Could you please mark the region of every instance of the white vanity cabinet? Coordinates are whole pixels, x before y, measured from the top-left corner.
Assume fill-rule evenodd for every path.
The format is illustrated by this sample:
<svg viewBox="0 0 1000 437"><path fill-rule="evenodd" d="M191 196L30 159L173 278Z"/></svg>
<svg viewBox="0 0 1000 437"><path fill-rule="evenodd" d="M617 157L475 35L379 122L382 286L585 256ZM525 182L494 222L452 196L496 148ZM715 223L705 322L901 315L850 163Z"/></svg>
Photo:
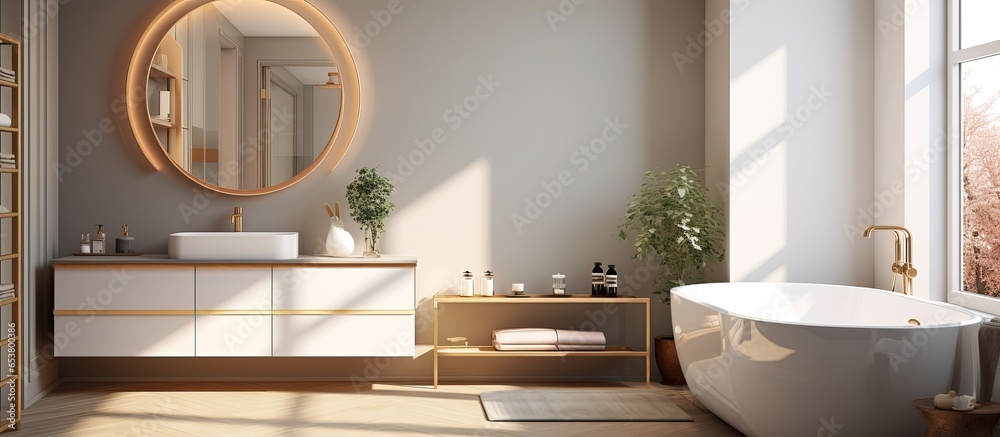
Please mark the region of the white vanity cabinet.
<svg viewBox="0 0 1000 437"><path fill-rule="evenodd" d="M55 272L54 331L55 357L102 356L194 356L195 347L194 280L194 265L131 265L115 264L98 266L86 265L56 265Z"/></svg>
<svg viewBox="0 0 1000 437"><path fill-rule="evenodd" d="M246 265L197 265L195 271L196 356L271 356L271 266Z"/></svg>
<svg viewBox="0 0 1000 437"><path fill-rule="evenodd" d="M186 261L182 263L158 255L137 257L116 257L113 263L90 257L71 257L54 260L55 280L55 329L56 357L159 356L238 357L243 356L414 357L416 259L403 257L372 259L304 257L294 260L232 262Z"/></svg>
<svg viewBox="0 0 1000 437"><path fill-rule="evenodd" d="M415 267L410 266L291 267L274 266L273 275L273 356L414 356Z"/></svg>

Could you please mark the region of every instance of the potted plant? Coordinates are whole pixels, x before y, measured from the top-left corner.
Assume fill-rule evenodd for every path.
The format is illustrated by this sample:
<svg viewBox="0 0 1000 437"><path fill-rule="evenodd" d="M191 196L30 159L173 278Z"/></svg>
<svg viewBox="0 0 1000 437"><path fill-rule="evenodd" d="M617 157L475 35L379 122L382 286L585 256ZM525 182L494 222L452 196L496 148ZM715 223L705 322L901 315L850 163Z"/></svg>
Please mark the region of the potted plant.
<svg viewBox="0 0 1000 437"><path fill-rule="evenodd" d="M695 171L689 166L680 166L669 172L645 172L639 192L631 197L622 223L618 226L620 239L627 240L630 236L634 238L635 253L631 258L639 260L651 259L659 263L662 269L652 291L667 306L670 302L670 289L675 286L703 282L706 268L710 261L723 261L725 249L725 235L721 209L707 197L707 189ZM654 346L656 361L664 383L670 385L685 385L672 335L656 336Z"/></svg>
<svg viewBox="0 0 1000 437"><path fill-rule="evenodd" d="M384 230L384 221L396 207L388 198L394 191L394 187L387 177L381 175L375 168L365 167L357 170L357 174L353 181L347 186L347 198L350 208L350 215L361 227L365 234L365 248L362 256L369 257L379 257L379 239Z"/></svg>

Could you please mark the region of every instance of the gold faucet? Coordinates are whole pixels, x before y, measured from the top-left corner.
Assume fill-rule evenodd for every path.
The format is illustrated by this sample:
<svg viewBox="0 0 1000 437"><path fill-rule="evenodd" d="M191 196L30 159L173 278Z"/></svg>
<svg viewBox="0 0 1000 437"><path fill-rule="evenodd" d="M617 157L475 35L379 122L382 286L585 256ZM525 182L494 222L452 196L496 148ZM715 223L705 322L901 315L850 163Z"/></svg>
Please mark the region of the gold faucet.
<svg viewBox="0 0 1000 437"><path fill-rule="evenodd" d="M917 274L917 269L914 268L912 262L912 244L911 233L905 227L899 226L889 226L871 225L863 233L863 237L870 238L873 231L880 230L893 231L895 238L895 257L896 259L891 268L893 274L893 278L891 290L895 291L896 274L902 276L902 293L906 295L912 295L912 280Z"/></svg>
<svg viewBox="0 0 1000 437"><path fill-rule="evenodd" d="M242 207L234 207L234 212L231 216L231 221L234 225L234 232L243 232L243 212Z"/></svg>

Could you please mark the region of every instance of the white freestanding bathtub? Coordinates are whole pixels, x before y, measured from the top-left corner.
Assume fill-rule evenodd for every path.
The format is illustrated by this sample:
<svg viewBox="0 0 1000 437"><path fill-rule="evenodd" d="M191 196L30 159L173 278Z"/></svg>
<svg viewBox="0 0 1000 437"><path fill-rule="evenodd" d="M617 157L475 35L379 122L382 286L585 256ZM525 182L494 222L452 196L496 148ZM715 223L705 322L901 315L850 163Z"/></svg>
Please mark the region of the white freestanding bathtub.
<svg viewBox="0 0 1000 437"><path fill-rule="evenodd" d="M979 318L961 308L876 289L830 285L775 283L716 283L677 287L672 290L671 308L676 344L683 371L694 396L711 411L743 433L753 436L910 436L923 434L924 424L910 402L956 388L956 357L960 352L959 335L975 331Z"/></svg>

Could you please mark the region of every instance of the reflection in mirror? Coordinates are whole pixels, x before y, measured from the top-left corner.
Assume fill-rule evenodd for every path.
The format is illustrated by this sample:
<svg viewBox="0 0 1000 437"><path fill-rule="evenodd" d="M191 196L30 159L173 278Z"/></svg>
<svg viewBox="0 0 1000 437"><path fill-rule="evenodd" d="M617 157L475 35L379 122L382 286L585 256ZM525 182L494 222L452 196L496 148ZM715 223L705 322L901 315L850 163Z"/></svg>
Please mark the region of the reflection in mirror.
<svg viewBox="0 0 1000 437"><path fill-rule="evenodd" d="M334 119L339 115L340 93L340 83L327 83L327 78L338 74L334 65L330 63L316 62L312 64L282 61L262 63L261 70L263 86L261 92L258 126L263 129L259 133L260 142L259 173L266 187L288 179L303 170L316 159L326 146L333 133L333 123L317 123L314 114L332 115Z"/></svg>
<svg viewBox="0 0 1000 437"><path fill-rule="evenodd" d="M325 42L306 21L287 8L264 0L244 0L237 3L218 1L201 6L179 19L162 40L153 58L148 79L150 120L161 145L178 167L207 184L230 190L256 190L280 184L294 177L311 165L329 144L340 118L342 99L338 69Z"/></svg>

